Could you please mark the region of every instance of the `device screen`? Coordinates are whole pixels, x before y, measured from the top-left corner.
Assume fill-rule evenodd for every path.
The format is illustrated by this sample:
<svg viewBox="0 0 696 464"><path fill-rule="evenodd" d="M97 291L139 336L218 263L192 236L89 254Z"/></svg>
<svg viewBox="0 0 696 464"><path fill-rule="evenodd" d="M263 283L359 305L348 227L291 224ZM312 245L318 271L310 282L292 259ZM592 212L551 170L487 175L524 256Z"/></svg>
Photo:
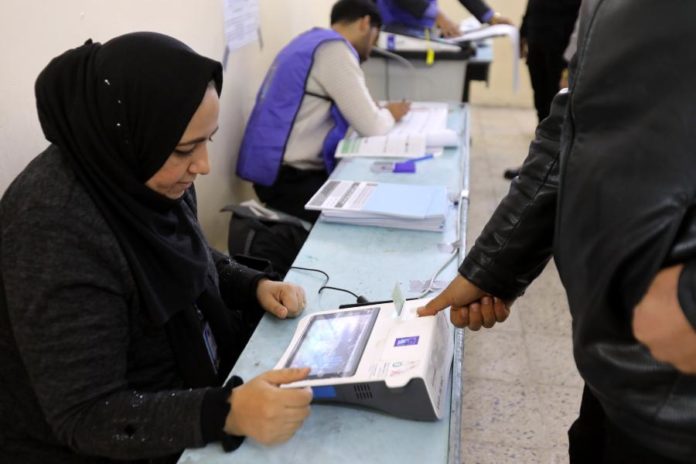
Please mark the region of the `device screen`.
<svg viewBox="0 0 696 464"><path fill-rule="evenodd" d="M308 378L347 377L354 375L375 322L379 313L379 307L372 307L350 310L346 310L337 313L316 315L312 318L286 363L284 367L310 367L311 371Z"/></svg>

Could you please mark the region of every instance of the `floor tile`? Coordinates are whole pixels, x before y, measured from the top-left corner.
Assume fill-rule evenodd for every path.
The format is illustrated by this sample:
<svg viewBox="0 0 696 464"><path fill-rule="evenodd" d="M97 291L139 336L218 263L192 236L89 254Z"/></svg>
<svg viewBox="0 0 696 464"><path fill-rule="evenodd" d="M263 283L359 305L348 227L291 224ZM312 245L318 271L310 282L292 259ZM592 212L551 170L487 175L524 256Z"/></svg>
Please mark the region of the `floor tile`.
<svg viewBox="0 0 696 464"><path fill-rule="evenodd" d="M473 377L481 379L499 380L510 383L526 381L529 370L528 360L523 337L521 332L500 331L495 328L487 330L483 329L478 332L466 331L464 342L464 378Z"/></svg>
<svg viewBox="0 0 696 464"><path fill-rule="evenodd" d="M572 340L567 336L555 336L538 333L524 333L525 342L529 357L530 367L530 372L535 383L543 385L570 386L582 386L583 382L576 370L572 353Z"/></svg>
<svg viewBox="0 0 696 464"><path fill-rule="evenodd" d="M546 445L546 433L539 407L537 391L531 385L517 384L511 384L499 381L464 378L462 401L462 442L488 442L492 441L510 447L538 448Z"/></svg>
<svg viewBox="0 0 696 464"><path fill-rule="evenodd" d="M549 456L550 450L540 449L503 446L493 443L479 442L469 441L462 444L462 464L504 464L508 463L521 464L538 464L544 462L544 457Z"/></svg>
<svg viewBox="0 0 696 464"><path fill-rule="evenodd" d="M548 444L560 448L567 449L568 443L567 431L578 416L582 392L582 387L563 387L543 385L537 385L536 389L538 396L549 443Z"/></svg>

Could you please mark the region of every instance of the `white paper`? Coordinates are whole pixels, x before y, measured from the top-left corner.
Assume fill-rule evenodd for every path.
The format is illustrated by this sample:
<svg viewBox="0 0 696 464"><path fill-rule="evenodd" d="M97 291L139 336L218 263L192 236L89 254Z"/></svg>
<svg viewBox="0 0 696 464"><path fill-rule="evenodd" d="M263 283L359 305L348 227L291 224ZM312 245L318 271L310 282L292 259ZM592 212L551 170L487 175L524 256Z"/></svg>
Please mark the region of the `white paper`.
<svg viewBox="0 0 696 464"><path fill-rule="evenodd" d="M369 197L377 187L377 183L369 182L339 181L329 180L322 187L310 200L306 206L308 208L322 210L330 209L342 211L360 211Z"/></svg>
<svg viewBox="0 0 696 464"><path fill-rule="evenodd" d="M413 102L410 110L389 132L386 136L360 137L352 129L345 138L339 142L335 154L336 158L365 157L400 158L415 158L423 156L428 153L439 156L443 153L443 147L458 145L459 137L457 133L447 128L448 104L436 102Z"/></svg>
<svg viewBox="0 0 696 464"><path fill-rule="evenodd" d="M395 33L382 32L378 38L377 47L384 50L389 50L399 52L424 52L430 49L436 52L444 52L457 53L462 51L460 45L444 43L439 40L428 41L422 38L412 37Z"/></svg>
<svg viewBox="0 0 696 464"><path fill-rule="evenodd" d="M400 134L426 134L430 132L440 132L447 128L447 121L448 107L447 103L415 102L411 105L410 111L390 130L389 135Z"/></svg>
<svg viewBox="0 0 696 464"><path fill-rule="evenodd" d="M351 157L379 157L412 158L420 157L426 155L426 136L423 134L390 134L385 136L359 137L354 132L352 135L341 140L336 149L336 158Z"/></svg>
<svg viewBox="0 0 696 464"><path fill-rule="evenodd" d="M438 131L431 131L426 134L426 145L429 147L451 147L459 145L460 137L454 130L450 129L445 129Z"/></svg>
<svg viewBox="0 0 696 464"><path fill-rule="evenodd" d="M519 88L519 31L515 26L504 24L500 24L480 27L480 23L473 18L469 18L460 24L461 35L447 39L447 41L455 44L463 42L473 42L480 41L497 37L508 37L510 43L512 55L513 88L516 92Z"/></svg>
<svg viewBox="0 0 696 464"><path fill-rule="evenodd" d="M224 27L227 47L231 52L259 39L259 7L258 0L223 0L224 18Z"/></svg>

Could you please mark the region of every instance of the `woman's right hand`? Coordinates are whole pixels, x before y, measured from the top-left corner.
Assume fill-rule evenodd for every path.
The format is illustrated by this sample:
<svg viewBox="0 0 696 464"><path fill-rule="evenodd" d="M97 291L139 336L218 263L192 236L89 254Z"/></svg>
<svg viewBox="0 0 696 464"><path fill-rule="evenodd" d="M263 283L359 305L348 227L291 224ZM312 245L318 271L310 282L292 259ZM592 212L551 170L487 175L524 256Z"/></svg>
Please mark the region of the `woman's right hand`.
<svg viewBox="0 0 696 464"><path fill-rule="evenodd" d="M301 426L310 413L310 403L312 399L312 391L309 387L293 389L280 389L279 385L295 382L305 379L309 373L309 368L289 368L265 372L248 382L233 389L228 400L231 404L230 411L226 419L224 430L227 434L249 437L262 444L269 445L282 443L290 439Z"/></svg>

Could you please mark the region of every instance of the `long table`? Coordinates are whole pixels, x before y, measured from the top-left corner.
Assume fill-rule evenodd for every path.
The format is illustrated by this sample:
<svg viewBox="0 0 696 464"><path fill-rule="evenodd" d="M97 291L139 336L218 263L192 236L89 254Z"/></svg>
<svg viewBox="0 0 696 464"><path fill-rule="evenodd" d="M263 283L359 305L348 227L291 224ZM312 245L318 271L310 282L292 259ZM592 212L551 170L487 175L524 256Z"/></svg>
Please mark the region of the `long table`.
<svg viewBox="0 0 696 464"><path fill-rule="evenodd" d="M407 297L418 296L408 291L410 280L428 281L451 257L450 245L458 246L458 259L451 259L437 278L447 282L455 276L458 262L463 258L466 240L466 218L468 206L469 128L467 105L452 104L448 116L448 126L461 134L460 148L447 148L441 157L417 163L416 174L373 173L369 168L375 159L343 159L330 177L338 179L418 184L446 184L450 196L458 203L452 206L444 233L438 233L333 224L320 220L316 223L295 262L295 266L320 269L330 276L329 285L348 289L373 301L388 300L397 280ZM186 450L179 464L206 463L372 463L460 463L461 384L463 332L455 329L455 344L448 417L436 422L416 422L392 417L377 411L342 405L314 404L310 416L292 439L281 445L266 447L248 439L236 452L225 454L217 443L198 449ZM273 368L292 338L297 320L279 320L267 315L262 320L232 372L247 380ZM356 302L352 295L326 289L320 294L316 293L326 280L320 273L292 269L284 280L303 286L307 294L307 314Z"/></svg>

